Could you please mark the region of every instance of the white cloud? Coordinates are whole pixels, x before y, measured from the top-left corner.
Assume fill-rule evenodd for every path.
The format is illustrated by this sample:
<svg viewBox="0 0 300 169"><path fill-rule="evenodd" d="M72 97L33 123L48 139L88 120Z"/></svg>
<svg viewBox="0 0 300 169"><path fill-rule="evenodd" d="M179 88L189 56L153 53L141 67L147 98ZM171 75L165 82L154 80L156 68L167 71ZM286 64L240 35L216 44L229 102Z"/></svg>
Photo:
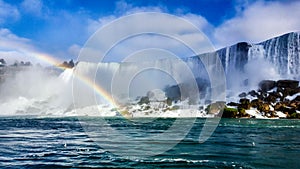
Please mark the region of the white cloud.
<svg viewBox="0 0 300 169"><path fill-rule="evenodd" d="M91 19L87 11L80 11L71 13L70 11L58 10L55 15L50 14L44 17L44 13L47 7L41 0L24 0L17 6L20 10L21 14L28 14L33 15L36 17L43 17L43 19L47 20L48 26L40 30L44 33L40 33L37 40L44 39L46 35L48 41L37 44L33 41L16 36L8 30L2 29L2 33L6 31L7 35L17 39L13 39L7 38L0 43L0 50L3 48L8 49L10 44L17 44L11 47L18 46L24 49L36 50L34 44L45 48L45 50L60 58L68 59L67 57L75 58L78 54L81 45L97 30L107 24L119 18L120 17L142 12L168 12L167 8L163 6L157 6L137 7L124 1L117 1L113 15L104 16L97 19ZM180 35L183 38L195 44L200 43L203 39L193 35L194 32L190 32L187 28L181 25L173 25L173 23L164 18L160 18L154 23L155 25L150 24L154 22L147 22L148 17L141 20L136 20L134 25L126 25L121 29L123 32L134 30L141 25L145 27L153 26L157 27L157 31L164 31L167 29L171 29L166 24L172 25L171 33ZM185 56L189 55L184 50L180 50L178 43L166 41L166 39L148 36L142 38L140 37L129 41L119 48L116 48L120 51L114 53L118 56L147 47L159 46L172 50L173 49L178 52L181 51L181 54L186 54ZM202 30L209 29L211 25L207 21L203 16L187 13L182 13L177 15L193 23L197 27ZM12 8L19 12L16 7L10 6ZM112 37L103 37L109 39ZM8 4L5 4L7 9ZM0 18L0 25L1 23L1 16ZM0 0L0 4L3 2Z"/></svg>
<svg viewBox="0 0 300 169"><path fill-rule="evenodd" d="M215 27L206 20L203 16L191 13L187 10L180 11L176 15L194 24L198 29L206 34L208 38L213 39L214 44L219 47L227 46L242 41L259 42L267 39L287 32L300 30L300 1L278 2L265 2L261 1L255 2L251 2L247 0L235 0L236 16L223 22L220 26ZM103 16L97 19L92 19L87 11L70 12L63 10L59 10L57 15L47 17L48 26L41 31L45 32L40 36L47 36L47 42L39 46L47 46L46 50L62 58L70 57L75 58L80 50L81 46L88 37L104 26L123 16L126 16L142 12L148 12L169 13L168 8L163 6L151 6L137 7L124 1L118 1L113 15ZM149 18L146 17L142 19L135 19L131 25L124 23L123 28L118 28L109 34L102 37L108 41L118 36L118 31L127 32L139 31L143 27L155 27L157 32L168 32L172 34L177 34L178 38L182 38L190 42L195 45L200 45L205 39L199 36L194 36L195 31L190 32L189 28L163 17L159 18L155 21L148 22ZM110 55L121 58L133 52L147 48L161 48L169 50L180 56L188 56L193 55L182 48L180 48L180 44L155 36L146 35L134 38L120 44ZM6 29L1 29L0 34L0 48L9 48L8 44L16 44L22 48L27 49L34 50L34 42L15 35ZM18 7L22 9L22 13L34 14L35 16L39 16L43 15L43 10L48 9L42 1L38 0L24 0ZM21 17L17 8L0 0L0 24L5 22L9 19L15 20Z"/></svg>
<svg viewBox="0 0 300 169"><path fill-rule="evenodd" d="M116 18L117 20L117 17L112 15L107 16L103 17L102 17L97 20L90 19L90 18L88 19L87 32L90 36L91 35L94 33L103 26L115 20Z"/></svg>
<svg viewBox="0 0 300 169"><path fill-rule="evenodd" d="M14 21L18 19L19 19L20 15L18 10L17 7L16 7L4 2L3 0L0 0L0 24L2 24L8 22Z"/></svg>
<svg viewBox="0 0 300 169"><path fill-rule="evenodd" d="M214 38L216 39L219 46L227 46L236 43L240 41L248 41L252 43L256 43L288 32L300 30L300 1L282 2L264 2L260 1L247 6L242 12L238 12L237 16L233 18L226 21L215 30Z"/></svg>
<svg viewBox="0 0 300 169"><path fill-rule="evenodd" d="M123 0L121 0L117 2L116 3L115 13L123 15L127 15L140 12L166 12L169 10L163 6L155 6L139 7L134 7L133 5L126 2Z"/></svg>
<svg viewBox="0 0 300 169"><path fill-rule="evenodd" d="M190 13L186 13L188 14L179 15L179 17L183 17L182 18L187 20L193 24L197 27L198 27L199 30L203 30L207 28L207 27L211 27L211 26L207 20L203 16Z"/></svg>
<svg viewBox="0 0 300 169"><path fill-rule="evenodd" d="M23 11L28 13L31 14L38 16L40 16L42 13L43 4L41 0L24 0L21 4L21 9L22 7Z"/></svg>
<svg viewBox="0 0 300 169"><path fill-rule="evenodd" d="M117 45L118 46L111 49L114 51L109 54L113 61L118 61L118 59L122 59L134 52L148 48L159 48L168 50L178 56L183 57L194 55L194 53L190 51L188 52L186 45L194 49L197 49L196 53L201 53L209 51L213 51L207 40L197 29L197 28L201 29L207 27L208 23L203 17L189 14L183 17L186 19L192 18L197 25L195 27L190 23L186 22L186 21L170 15L158 13L136 13L138 14L131 15L116 19L112 24L101 28L101 32L105 29L106 33L100 33L102 35L95 34L99 40L98 48L103 48L97 53L103 53L114 45L118 41L125 40ZM151 35L144 33L148 31L153 32ZM92 25L95 26L97 22L94 21ZM143 35L134 36L141 33ZM170 37L166 39L165 35ZM101 25L100 21L97 25ZM196 18L199 19L196 23Z"/></svg>
<svg viewBox="0 0 300 169"><path fill-rule="evenodd" d="M197 46L199 50L197 53L201 53L205 51L210 51L213 49L208 45L207 39L194 29L196 27L201 31L208 32L213 28L205 18L199 15L188 13L177 15L183 19L180 23L177 18L170 15L168 16L155 17L156 13L161 13L167 11L167 9L163 7L135 7L123 1L116 2L116 9L117 13L123 13L120 17L113 15L102 17L96 20L90 19L87 29L90 35L99 29L103 29L108 23L117 22L122 22L122 26L113 28L110 32L101 36L102 39L106 39L107 44L98 44L103 48L113 39L117 38L121 34L120 32L130 35L134 32L138 32L144 29L151 28L154 32L171 34L180 40L188 41L193 47ZM137 51L149 48L159 48L167 50L181 57L194 55L194 53L188 50L184 45L177 41L163 37L148 35L144 35L142 36L132 37L114 47L109 55L113 61L117 61ZM152 12L140 17L135 17L134 14L138 14L142 12ZM124 21L127 19L121 18L124 22L119 20L121 16L125 17L130 16L130 21ZM103 54L104 51L96 52ZM191 25L187 24L188 21ZM191 26L193 24L195 27Z"/></svg>
<svg viewBox="0 0 300 169"><path fill-rule="evenodd" d="M1 30L0 28L0 49L11 49L19 47L23 48L27 48L29 47L28 45L30 42L30 40L25 38L19 37L11 32L9 29L2 28Z"/></svg>
<svg viewBox="0 0 300 169"><path fill-rule="evenodd" d="M42 52L35 47L30 39L23 38L16 35L11 32L10 30L6 29L0 29L0 58L6 59L5 60L9 63L7 64L12 64L15 60L22 61L30 61L33 63L39 63L48 65L51 64L56 64L61 62L54 57L49 54Z"/></svg>
<svg viewBox="0 0 300 169"><path fill-rule="evenodd" d="M68 50L68 54L72 57L70 58L77 58L81 49L81 46L77 44L74 44L70 46Z"/></svg>
<svg viewBox="0 0 300 169"><path fill-rule="evenodd" d="M88 25L87 30L90 35L97 31L100 28L105 25L110 23L115 20L123 16L129 15L137 13L146 12L167 12L167 9L161 6L157 6L139 7L135 7L131 4L130 4L123 0L122 0L115 2L115 6L114 15L110 15L101 17L96 20L92 19L88 19Z"/></svg>

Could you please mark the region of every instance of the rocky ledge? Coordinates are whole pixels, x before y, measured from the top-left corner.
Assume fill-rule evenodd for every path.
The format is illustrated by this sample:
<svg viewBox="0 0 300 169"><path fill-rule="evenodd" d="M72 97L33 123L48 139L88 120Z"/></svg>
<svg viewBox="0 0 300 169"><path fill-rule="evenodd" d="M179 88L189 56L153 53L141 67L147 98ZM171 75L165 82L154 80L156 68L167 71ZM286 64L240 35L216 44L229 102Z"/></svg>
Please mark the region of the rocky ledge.
<svg viewBox="0 0 300 169"><path fill-rule="evenodd" d="M253 90L245 92L239 94L240 99L239 102L231 102L226 104L222 113L222 117L229 118L281 118L296 119L300 119L300 92L299 81L295 80L280 80L276 81L270 80L264 80L259 83L257 90Z"/></svg>

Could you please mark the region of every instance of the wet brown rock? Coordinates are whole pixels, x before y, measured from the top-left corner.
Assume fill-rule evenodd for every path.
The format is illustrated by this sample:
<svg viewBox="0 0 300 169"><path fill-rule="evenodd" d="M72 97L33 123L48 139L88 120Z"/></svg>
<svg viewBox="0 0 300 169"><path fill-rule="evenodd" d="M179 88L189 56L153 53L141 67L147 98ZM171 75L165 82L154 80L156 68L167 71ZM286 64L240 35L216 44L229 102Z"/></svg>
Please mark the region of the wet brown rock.
<svg viewBox="0 0 300 169"><path fill-rule="evenodd" d="M241 98L243 99L240 99L239 103L240 101L240 104L249 104L250 102L250 100L245 98Z"/></svg>
<svg viewBox="0 0 300 169"><path fill-rule="evenodd" d="M259 87L262 91L266 91L265 92L270 90L276 87L276 82L272 80L264 80L259 83Z"/></svg>
<svg viewBox="0 0 300 169"><path fill-rule="evenodd" d="M269 104L265 103L261 103L263 104L259 104L259 107L258 105L257 109L262 112L266 112L266 113L270 111L270 109Z"/></svg>
<svg viewBox="0 0 300 169"><path fill-rule="evenodd" d="M288 105L293 108L297 108L297 103L296 102L292 102Z"/></svg>
<svg viewBox="0 0 300 169"><path fill-rule="evenodd" d="M290 102L289 106L295 109L296 110L300 111L300 101L297 101L295 98L294 100Z"/></svg>
<svg viewBox="0 0 300 169"><path fill-rule="evenodd" d="M236 106L238 111L237 115L231 115L238 118L243 117L251 117L245 111L251 108L251 107L255 108L259 111L265 116L271 118L278 117L276 111L280 111L286 114L288 118L300 118L300 113L297 111L300 111L300 95L290 101L286 96L292 96L296 94L300 93L299 81L293 80L283 80L275 81L269 80L265 80L260 82L258 91L253 90L247 93L244 92L239 94L240 98L239 103L231 102L226 105L232 106ZM247 96L257 97L257 99L249 100ZM277 91L269 91L275 88L277 86Z"/></svg>
<svg viewBox="0 0 300 169"><path fill-rule="evenodd" d="M300 119L300 113L292 112L294 113L289 113L289 114L288 118L291 119Z"/></svg>
<svg viewBox="0 0 300 169"><path fill-rule="evenodd" d="M253 99L255 100L252 100L250 104L252 106L250 107L257 108L258 108L260 104L261 105L263 102L262 101L258 99Z"/></svg>
<svg viewBox="0 0 300 169"><path fill-rule="evenodd" d="M222 116L224 118L236 118L238 113L238 110L233 108L226 108L228 107L224 108Z"/></svg>
<svg viewBox="0 0 300 169"><path fill-rule="evenodd" d="M274 109L274 110L279 111L281 111L279 110L283 107L287 107L286 106L284 103L280 102L279 102L275 104Z"/></svg>
<svg viewBox="0 0 300 169"><path fill-rule="evenodd" d="M263 100L269 103L275 103L277 99L277 97L273 95L270 94Z"/></svg>
<svg viewBox="0 0 300 169"><path fill-rule="evenodd" d="M276 112L271 111L267 113L266 112L266 116L269 118L274 118L279 117L274 113Z"/></svg>
<svg viewBox="0 0 300 169"><path fill-rule="evenodd" d="M282 95L278 92L275 91L268 94L271 95L277 98L280 98Z"/></svg>
<svg viewBox="0 0 300 169"><path fill-rule="evenodd" d="M259 91L257 98L261 100L264 100L268 95L268 93L263 91Z"/></svg>
<svg viewBox="0 0 300 169"><path fill-rule="evenodd" d="M296 94L299 93L300 93L300 87L299 87L295 89L290 89L288 94L291 96Z"/></svg>
<svg viewBox="0 0 300 169"><path fill-rule="evenodd" d="M245 110L250 109L251 105L250 104L250 100L248 99L242 98L244 99L240 99L240 104L238 105L238 109L247 109Z"/></svg>
<svg viewBox="0 0 300 169"><path fill-rule="evenodd" d="M238 109L238 113L237 117L241 118L242 117L250 117L250 115L246 113L246 109L242 108L239 107Z"/></svg>

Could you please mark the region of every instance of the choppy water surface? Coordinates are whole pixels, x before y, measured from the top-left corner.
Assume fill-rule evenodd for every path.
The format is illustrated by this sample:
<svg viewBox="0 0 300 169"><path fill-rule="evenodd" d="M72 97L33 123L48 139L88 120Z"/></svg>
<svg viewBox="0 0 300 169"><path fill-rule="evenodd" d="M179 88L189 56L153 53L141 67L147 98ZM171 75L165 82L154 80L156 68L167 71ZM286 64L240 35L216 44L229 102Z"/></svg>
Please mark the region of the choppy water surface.
<svg viewBox="0 0 300 169"><path fill-rule="evenodd" d="M204 143L198 143L200 131L206 119L197 119L192 129L186 137L178 144L170 150L162 154L150 157L131 157L117 156L107 151L93 141L85 132L77 118L46 118L24 117L0 117L0 168L79 168L83 167L98 168L210 168L300 168L300 120L266 120L244 119L222 119L214 134ZM135 133L130 130L129 135L143 137L143 134L147 135L147 132L160 132L168 128L174 121L174 119L162 119L154 120L149 122L149 119L140 119L141 123L137 120L133 123L126 122L120 118L111 118L107 120L111 126L120 130L127 130L133 126L142 128L145 132L139 130ZM84 121L92 124L97 122L97 118L88 118ZM159 144L153 144L153 146L162 146ZM175 141L170 138L170 142Z"/></svg>

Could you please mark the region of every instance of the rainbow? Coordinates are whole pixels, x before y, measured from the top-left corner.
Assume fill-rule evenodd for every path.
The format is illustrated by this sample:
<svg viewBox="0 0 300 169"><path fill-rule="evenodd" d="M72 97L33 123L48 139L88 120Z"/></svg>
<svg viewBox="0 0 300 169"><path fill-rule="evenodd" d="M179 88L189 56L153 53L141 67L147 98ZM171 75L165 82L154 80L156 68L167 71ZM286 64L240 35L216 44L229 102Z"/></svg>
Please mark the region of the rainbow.
<svg viewBox="0 0 300 169"><path fill-rule="evenodd" d="M107 101L110 105L110 106L117 107L118 107L116 103L110 94L100 86L95 83L94 80L91 79L85 76L78 74L80 73L75 73L74 68L73 71L73 78L76 78L88 87L94 90L95 93L100 96ZM62 70L66 70L64 69L66 68L58 66L62 63L62 60L60 60L48 54L40 52L35 51L31 51L24 49L20 49L16 51L19 52L26 56L35 58L46 63L54 66Z"/></svg>
<svg viewBox="0 0 300 169"><path fill-rule="evenodd" d="M79 74L75 72L74 74L73 72L73 78L77 78L78 79L86 85L86 86L91 88L94 89L95 92L107 101L111 105L109 106L118 107L117 103L116 103L111 95L112 94L110 94L100 86L95 83L95 81L85 76ZM74 73L74 68L73 71Z"/></svg>

